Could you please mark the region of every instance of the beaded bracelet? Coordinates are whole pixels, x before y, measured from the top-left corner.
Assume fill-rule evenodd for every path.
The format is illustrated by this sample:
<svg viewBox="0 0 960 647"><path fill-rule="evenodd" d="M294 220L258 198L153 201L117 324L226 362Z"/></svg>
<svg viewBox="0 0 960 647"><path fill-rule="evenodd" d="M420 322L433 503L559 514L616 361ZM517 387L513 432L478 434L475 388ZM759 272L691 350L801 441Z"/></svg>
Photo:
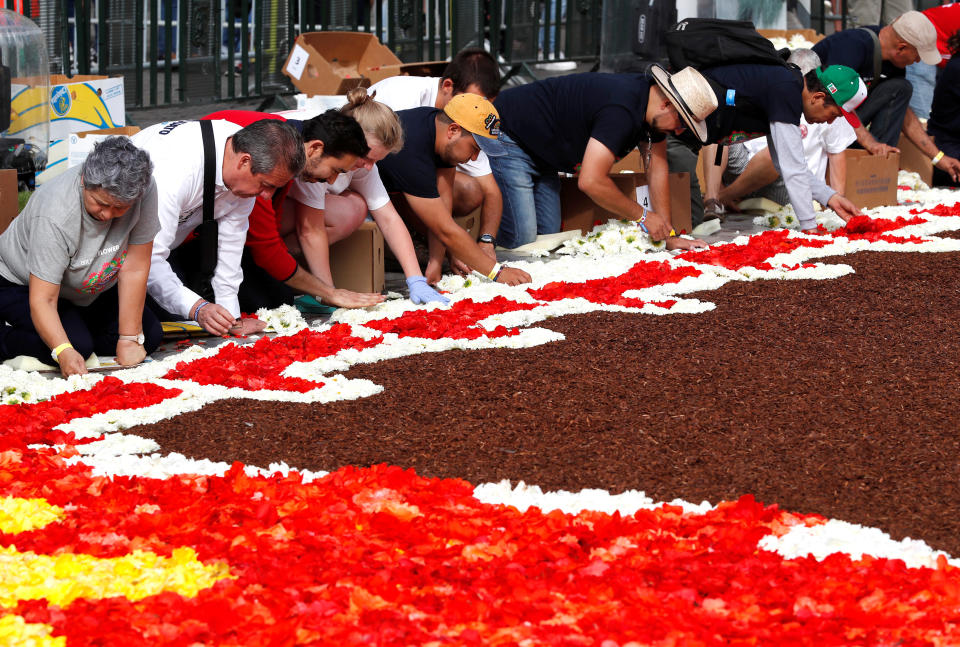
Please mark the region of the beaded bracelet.
<svg viewBox="0 0 960 647"><path fill-rule="evenodd" d="M209 305L209 301L204 301L196 308L193 319L199 323L199 313L202 308L207 305Z"/></svg>

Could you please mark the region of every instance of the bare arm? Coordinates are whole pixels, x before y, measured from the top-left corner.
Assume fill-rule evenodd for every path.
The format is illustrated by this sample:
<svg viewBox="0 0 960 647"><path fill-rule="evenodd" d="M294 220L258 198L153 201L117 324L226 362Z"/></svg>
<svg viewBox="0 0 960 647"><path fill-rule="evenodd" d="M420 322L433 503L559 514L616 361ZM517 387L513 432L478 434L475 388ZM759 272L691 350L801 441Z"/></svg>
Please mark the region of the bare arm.
<svg viewBox="0 0 960 647"><path fill-rule="evenodd" d="M900 152L899 149L879 142L872 135L863 125L855 129L857 141L862 147L873 155L886 155L891 152Z"/></svg>
<svg viewBox="0 0 960 647"><path fill-rule="evenodd" d="M135 336L142 332L143 311L153 245L152 241L144 244L129 244L126 257L119 272L117 288L118 292L118 334ZM147 354L144 347L134 341L118 339L115 352L118 363L125 366L139 364Z"/></svg>
<svg viewBox="0 0 960 647"><path fill-rule="evenodd" d="M845 189L846 175L846 158L844 152L838 153L828 153L828 160L829 186L839 193L843 193Z"/></svg>
<svg viewBox="0 0 960 647"><path fill-rule="evenodd" d="M501 192L492 173L475 178L479 185L483 194L483 204L481 212L480 235L487 234L496 237L498 232L503 208L503 201ZM493 244L478 243L482 251L495 260L495 252Z"/></svg>
<svg viewBox="0 0 960 647"><path fill-rule="evenodd" d="M903 132L912 143L918 147L921 151L932 159L936 158L940 151L932 137L927 133L913 111L908 108L904 118ZM936 162L936 166L949 174L954 181L960 180L960 160L943 154Z"/></svg>
<svg viewBox="0 0 960 647"><path fill-rule="evenodd" d="M439 198L424 198L405 194L408 204L432 234L459 259L475 270L488 276L496 263L480 249L467 232L452 219L449 204L444 203L442 190ZM525 272L512 268L505 268L498 281L513 285L530 281L530 276Z"/></svg>
<svg viewBox="0 0 960 647"><path fill-rule="evenodd" d="M639 220L643 214L643 207L623 194L609 176L609 172L614 162L614 155L610 150L596 139L590 138L585 153L577 186L599 206L627 220ZM660 144L654 145L652 155L655 160L662 152L662 173L655 169L658 163L652 159L649 179L653 204L660 206L664 201L667 205L667 214L669 214L669 192L667 181L665 143L662 143L662 151L657 151ZM653 239L662 240L668 236L670 229L668 217L659 212L648 212L647 226Z"/></svg>
<svg viewBox="0 0 960 647"><path fill-rule="evenodd" d="M383 206L371 212L373 217L394 255L400 263L406 277L422 275L416 255L410 234L392 202L388 202Z"/></svg>
<svg viewBox="0 0 960 647"><path fill-rule="evenodd" d="M60 286L43 280L31 274L29 281L29 300L31 317L34 327L46 345L52 349L69 342L66 332L59 317L57 308ZM58 357L61 372L64 377L75 374L83 374L87 372L84 359L79 352L71 347L63 350Z"/></svg>

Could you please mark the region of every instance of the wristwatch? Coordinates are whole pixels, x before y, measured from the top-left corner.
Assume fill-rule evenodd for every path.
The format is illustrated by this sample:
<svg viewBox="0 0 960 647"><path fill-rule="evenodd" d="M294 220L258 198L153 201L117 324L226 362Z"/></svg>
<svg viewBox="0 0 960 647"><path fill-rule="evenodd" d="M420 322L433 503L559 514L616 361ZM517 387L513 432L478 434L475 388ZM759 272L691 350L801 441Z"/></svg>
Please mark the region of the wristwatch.
<svg viewBox="0 0 960 647"><path fill-rule="evenodd" d="M483 243L489 244L496 245L496 240L493 235L489 234L483 234L479 237L478 242Z"/></svg>
<svg viewBox="0 0 960 647"><path fill-rule="evenodd" d="M135 335L118 335L118 340L130 341L134 342L141 346L144 344L145 338L142 330L139 334Z"/></svg>

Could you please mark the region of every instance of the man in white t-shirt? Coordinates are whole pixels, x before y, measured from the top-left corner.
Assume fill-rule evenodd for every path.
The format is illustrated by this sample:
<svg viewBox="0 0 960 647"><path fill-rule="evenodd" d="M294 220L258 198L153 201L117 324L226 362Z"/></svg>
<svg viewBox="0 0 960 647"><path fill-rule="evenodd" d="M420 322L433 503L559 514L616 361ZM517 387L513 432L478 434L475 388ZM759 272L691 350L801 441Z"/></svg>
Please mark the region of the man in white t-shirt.
<svg viewBox="0 0 960 647"><path fill-rule="evenodd" d="M721 189L718 198L726 207L735 208L737 203L751 195L768 198L781 205L789 204L789 195L782 179L773 164L766 138L758 138L730 147L729 162L723 178L731 183ZM803 143L803 150L809 170L814 177L824 181L836 191L843 192L846 178L846 166L844 152L856 139L856 132L845 119L838 119L831 123L810 124L802 116L800 127ZM826 177L829 159L830 178Z"/></svg>
<svg viewBox="0 0 960 647"><path fill-rule="evenodd" d="M443 109L453 96L467 92L480 95L493 102L499 90L500 74L495 61L488 51L478 48L467 48L458 53L447 66L442 77L425 77L403 76L390 77L370 86L369 92L376 100L397 111L420 107L432 107ZM453 213L454 217L466 215L481 207L480 236L480 249L495 261L495 236L499 228L502 211L502 196L485 154L481 152L477 160L458 165L453 188Z"/></svg>
<svg viewBox="0 0 960 647"><path fill-rule="evenodd" d="M154 242L148 285L148 292L161 319L192 319L212 334L223 335L231 331L241 335L257 332L265 325L255 319L242 319L237 296L242 277L240 264L248 227L248 217L258 194L267 198L301 172L305 162L302 140L294 128L279 120L265 120L242 128L224 120L211 121L216 154L213 213L218 225L217 264L210 282L215 300L210 303L198 294L199 286L194 279L200 255L199 243L185 240L203 220L204 154L199 121L166 122L146 128L132 137L133 142L150 154L154 167L153 176L157 186L160 231Z"/></svg>

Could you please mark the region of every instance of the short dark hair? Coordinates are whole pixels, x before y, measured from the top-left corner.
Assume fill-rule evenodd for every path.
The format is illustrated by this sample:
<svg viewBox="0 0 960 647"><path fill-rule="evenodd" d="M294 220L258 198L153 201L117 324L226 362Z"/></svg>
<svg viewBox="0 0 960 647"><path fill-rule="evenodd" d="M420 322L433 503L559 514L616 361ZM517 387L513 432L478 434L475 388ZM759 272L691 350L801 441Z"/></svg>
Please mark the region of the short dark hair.
<svg viewBox="0 0 960 647"><path fill-rule="evenodd" d="M817 74L817 68L811 70L804 75L804 80L808 91L812 93L821 92L825 94L825 102L829 105L839 106L832 95L823 84ZM821 66L820 70L824 70L826 66Z"/></svg>
<svg viewBox="0 0 960 647"><path fill-rule="evenodd" d="M354 118L343 113L336 109L331 109L319 115L303 122L303 137L305 142L317 140L322 141L324 145L324 155L339 157L347 153L362 158L369 153L370 148L366 142L366 136L361 126Z"/></svg>
<svg viewBox="0 0 960 647"><path fill-rule="evenodd" d="M457 53L448 64L443 72L442 79L450 79L453 83L453 93L465 93L468 87L474 83L478 86L485 97L492 99L498 94L500 87L500 70L495 60L491 54L482 48L474 47L464 49Z"/></svg>
<svg viewBox="0 0 960 647"><path fill-rule="evenodd" d="M237 153L245 153L251 155L251 174L264 174L272 172L282 164L290 174L298 175L304 168L306 161L302 138L295 128L284 121L273 119L263 119L250 124L234 133L231 139L233 151Z"/></svg>

